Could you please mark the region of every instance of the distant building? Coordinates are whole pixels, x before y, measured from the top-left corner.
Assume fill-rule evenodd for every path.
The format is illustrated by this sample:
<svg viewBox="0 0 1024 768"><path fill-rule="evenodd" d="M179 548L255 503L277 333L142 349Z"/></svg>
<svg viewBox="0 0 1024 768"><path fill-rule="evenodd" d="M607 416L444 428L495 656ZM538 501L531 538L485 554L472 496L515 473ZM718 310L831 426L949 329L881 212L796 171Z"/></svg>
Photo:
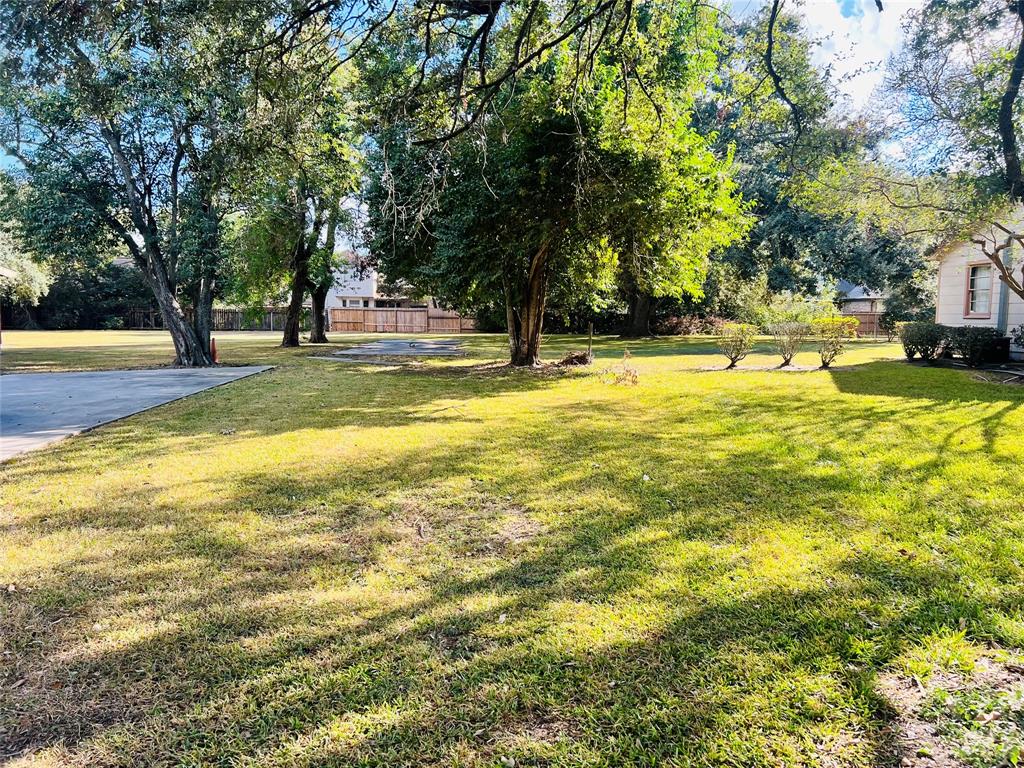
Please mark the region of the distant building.
<svg viewBox="0 0 1024 768"><path fill-rule="evenodd" d="M883 292L875 291L864 286L856 285L846 280L840 280L836 287L838 304L841 314L855 317L861 322L857 332L862 336L869 335L875 336L880 334L879 320L885 307L886 296Z"/></svg>
<svg viewBox="0 0 1024 768"><path fill-rule="evenodd" d="M476 329L474 319L462 317L456 312L439 307L430 297L412 297L399 287L384 289L386 283L376 271L358 264L353 253L345 252L343 260L348 263L336 270L334 283L326 301L327 325L329 331L409 333L460 333Z"/></svg>
<svg viewBox="0 0 1024 768"><path fill-rule="evenodd" d="M879 314L884 311L886 297L883 292L870 289L864 286L857 285L845 280L840 280L837 285L838 301L842 313L851 315L865 313Z"/></svg>
<svg viewBox="0 0 1024 768"><path fill-rule="evenodd" d="M326 309L381 308L427 308L431 302L425 299L414 299L402 293L382 291L383 280L375 270L357 264L353 252L346 252L343 257L347 264L336 270L333 288L327 298Z"/></svg>

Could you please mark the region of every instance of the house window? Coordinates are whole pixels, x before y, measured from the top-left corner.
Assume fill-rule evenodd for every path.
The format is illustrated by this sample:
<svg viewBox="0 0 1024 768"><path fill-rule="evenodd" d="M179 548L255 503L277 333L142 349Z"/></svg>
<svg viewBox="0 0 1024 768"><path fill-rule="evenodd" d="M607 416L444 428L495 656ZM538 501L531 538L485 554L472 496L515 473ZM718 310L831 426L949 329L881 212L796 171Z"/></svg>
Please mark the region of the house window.
<svg viewBox="0 0 1024 768"><path fill-rule="evenodd" d="M965 317L991 317L992 271L991 265L984 264L968 265L968 278L965 305Z"/></svg>

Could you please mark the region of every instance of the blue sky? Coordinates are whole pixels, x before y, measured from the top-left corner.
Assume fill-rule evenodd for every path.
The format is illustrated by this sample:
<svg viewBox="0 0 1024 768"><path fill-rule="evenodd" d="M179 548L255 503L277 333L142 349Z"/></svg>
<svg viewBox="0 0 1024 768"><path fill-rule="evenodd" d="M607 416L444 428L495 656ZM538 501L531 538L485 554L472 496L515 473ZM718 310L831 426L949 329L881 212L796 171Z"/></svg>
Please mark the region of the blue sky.
<svg viewBox="0 0 1024 768"><path fill-rule="evenodd" d="M831 65L834 75L839 81L839 87L853 109L860 110L870 105L873 92L883 82L885 62L901 48L903 40L903 18L909 10L923 5L923 0L883 0L884 10L879 13L874 0L807 0L803 3L787 0L787 7L803 16L808 29L815 37L824 39L816 55L816 64L823 66Z"/></svg>

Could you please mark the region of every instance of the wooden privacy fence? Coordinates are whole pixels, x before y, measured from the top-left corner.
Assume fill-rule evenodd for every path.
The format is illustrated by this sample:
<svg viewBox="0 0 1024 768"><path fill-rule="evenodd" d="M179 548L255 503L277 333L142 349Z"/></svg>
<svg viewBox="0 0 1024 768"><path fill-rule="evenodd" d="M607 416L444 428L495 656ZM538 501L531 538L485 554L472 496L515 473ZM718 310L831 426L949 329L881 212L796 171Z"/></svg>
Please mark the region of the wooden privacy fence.
<svg viewBox="0 0 1024 768"><path fill-rule="evenodd" d="M329 330L342 332L381 333L459 333L475 330L475 320L462 317L456 313L434 308L331 308L329 315Z"/></svg>
<svg viewBox="0 0 1024 768"><path fill-rule="evenodd" d="M262 311L250 311L234 308L213 308L212 313L212 330L219 331L244 330L251 331L255 330L270 331L283 330L286 316L286 309L268 308ZM148 309L130 309L126 319L127 329L163 329L163 321L159 311ZM310 326L309 317L309 310L304 308L300 325L303 330L308 330ZM185 308L185 315L191 322L192 312L191 308Z"/></svg>
<svg viewBox="0 0 1024 768"><path fill-rule="evenodd" d="M849 313L847 316L856 318L861 322L857 329L857 334L862 337L867 336L877 337L887 335L880 329L879 320L882 313Z"/></svg>

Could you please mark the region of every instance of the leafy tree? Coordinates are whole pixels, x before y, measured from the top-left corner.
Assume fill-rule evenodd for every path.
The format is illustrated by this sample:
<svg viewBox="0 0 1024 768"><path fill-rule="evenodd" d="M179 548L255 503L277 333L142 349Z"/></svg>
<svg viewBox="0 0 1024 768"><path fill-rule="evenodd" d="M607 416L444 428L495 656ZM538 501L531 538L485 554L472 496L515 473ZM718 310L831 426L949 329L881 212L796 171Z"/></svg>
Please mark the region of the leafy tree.
<svg viewBox="0 0 1024 768"><path fill-rule="evenodd" d="M339 228L351 222L344 204L357 188L359 161L347 69L330 75L325 83L322 69L290 67L288 86L279 85L279 94L290 101L280 123L272 127L275 138L258 162L260 184L251 184L230 227L236 271L232 292L248 304L260 304L285 297L289 304L282 346L298 346L303 303L307 292L312 300L311 343L326 343L325 308L338 262L334 251ZM303 56L323 61L330 60L331 52L323 38L307 39Z"/></svg>
<svg viewBox="0 0 1024 768"><path fill-rule="evenodd" d="M126 317L131 309L155 309L152 294L139 271L133 266L106 261L86 267L71 265L60 265L48 292L31 311L36 323L46 329L103 329L124 327Z"/></svg>
<svg viewBox="0 0 1024 768"><path fill-rule="evenodd" d="M1019 155L1021 125L1024 114L1020 95L1024 66L1024 4L997 0L930 0L908 16L906 47L889 65L885 103L893 105L883 122L891 127L888 138L899 141L907 156L897 164L860 151L828 163L808 190L819 209L847 211L876 226L901 230L928 248L953 240L969 239L992 264L1003 283L1024 298L1024 265L1003 258L1014 243L1024 244L1024 235L1008 220L1007 211L1024 201L1024 186Z"/></svg>
<svg viewBox="0 0 1024 768"><path fill-rule="evenodd" d="M738 183L745 199L751 201L757 221L747 238L716 255L705 291L709 300L702 306L729 317L740 317L745 310L730 297L763 279L767 294L782 292L816 293L821 285L842 278L877 289L892 289L918 277L923 264L920 246L896 228L868 222L841 208L829 210L808 200L802 191L833 161L875 147L881 135L859 120L841 120L835 109L839 99L829 73L812 65L814 43L796 16L780 11L772 4L732 30L723 56L728 66L696 114L699 125L718 131L719 141L735 147ZM769 39L773 40L775 54L770 67L767 58ZM785 99L781 99L774 78L783 84Z"/></svg>
<svg viewBox="0 0 1024 768"><path fill-rule="evenodd" d="M38 304L40 298L45 295L52 281L52 277L46 267L40 264L23 251L14 234L12 224L0 222L0 296L16 303Z"/></svg>
<svg viewBox="0 0 1024 768"><path fill-rule="evenodd" d="M31 185L35 211L49 211L43 218L24 218L24 226L39 230L32 238L51 251L67 251L67 245L50 236L80 234L79 245L90 248L106 246L111 238L132 258L150 287L175 346L178 365L209 365L209 315L222 264L220 223L224 215L230 178L244 174L244 159L257 153L275 120L273 90L286 63L274 52L289 44L271 26L282 10L276 2L222 3L213 1L112 4L98 0L45 4L27 0L13 0L0 6L4 77L0 82L0 145L20 162ZM194 308L195 326L188 323L180 301L188 295Z"/></svg>
<svg viewBox="0 0 1024 768"><path fill-rule="evenodd" d="M681 38L699 50L698 40L708 41L707 29L673 27L667 18L663 27L651 20L649 37L639 36L623 45L647 46L636 55L648 57L649 89L658 91L658 97L631 103L625 79L612 61L595 63L593 75L584 83L575 77L576 51L567 46L506 90L501 112L443 146L415 144L415 126L403 120L377 135L367 196L369 251L384 273L465 312L500 301L504 305L511 361L518 366L538 363L544 312L550 298L568 305L592 304L614 289L616 274L623 266L657 292L677 295L699 288L708 252L741 236L746 221L729 174L729 158L719 159L707 149L707 139L691 128L687 106L712 61L695 52L685 68L656 56L659 34L672 46Z"/></svg>

